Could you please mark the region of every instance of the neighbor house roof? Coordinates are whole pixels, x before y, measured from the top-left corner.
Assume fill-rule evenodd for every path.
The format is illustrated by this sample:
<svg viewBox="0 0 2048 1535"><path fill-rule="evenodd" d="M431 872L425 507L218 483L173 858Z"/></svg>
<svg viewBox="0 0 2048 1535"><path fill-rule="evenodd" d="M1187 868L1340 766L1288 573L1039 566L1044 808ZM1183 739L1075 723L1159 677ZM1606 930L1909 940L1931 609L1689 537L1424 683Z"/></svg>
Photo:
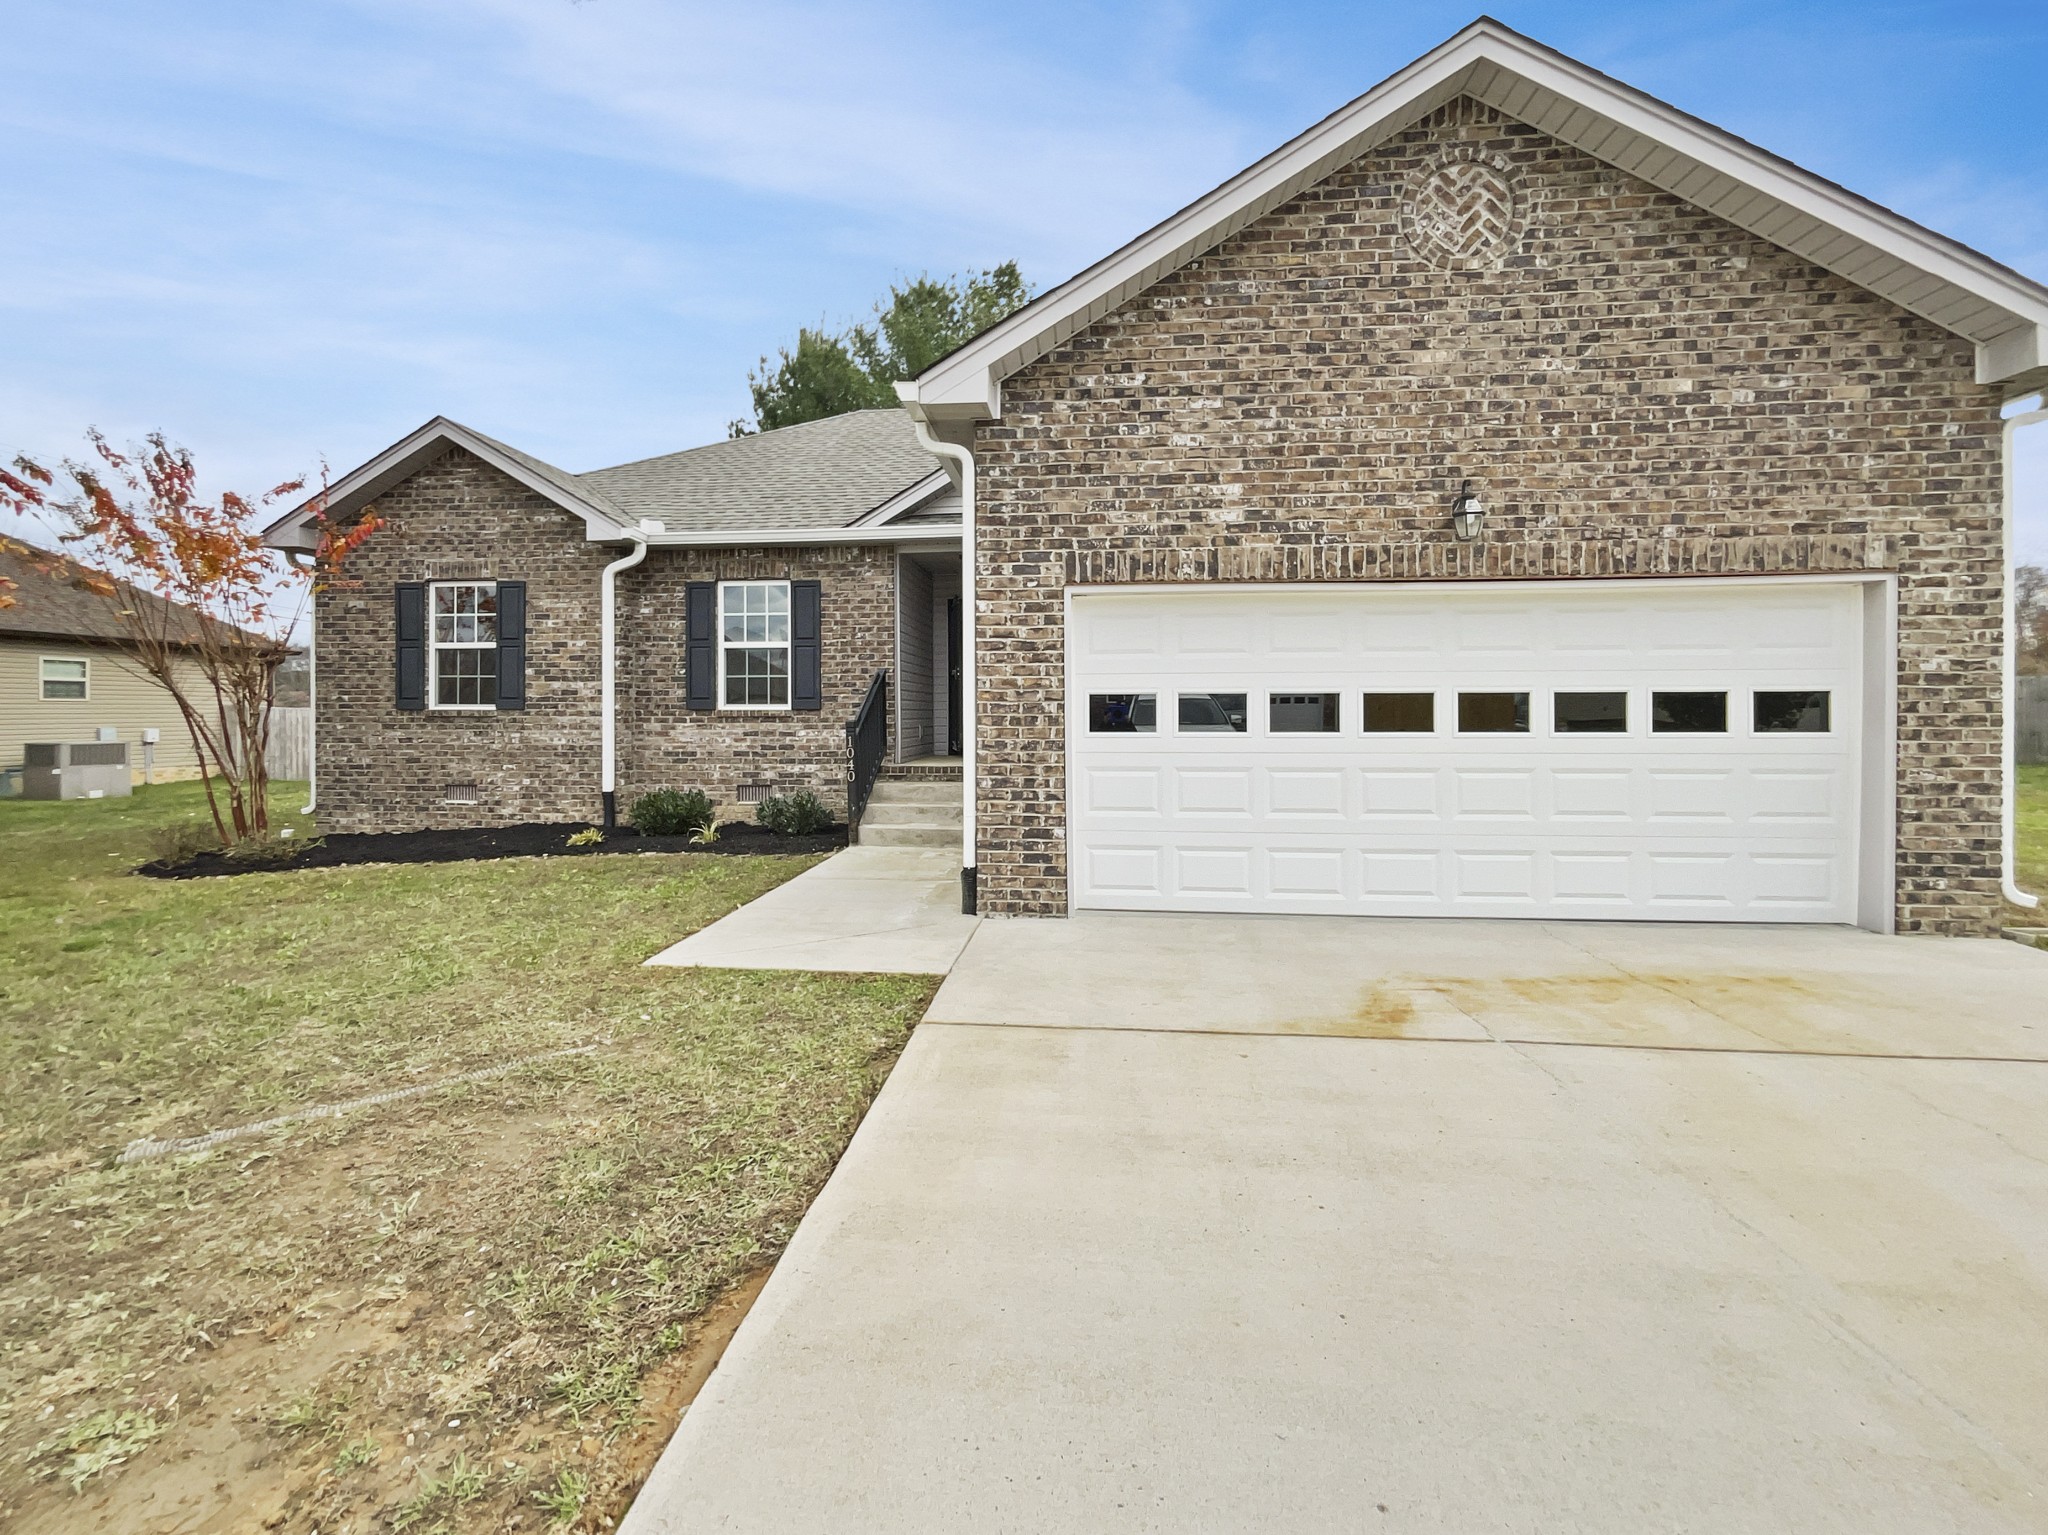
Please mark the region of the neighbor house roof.
<svg viewBox="0 0 2048 1535"><path fill-rule="evenodd" d="M81 567L64 555L36 549L24 555L0 542L0 577L14 582L11 605L0 606L0 638L66 639L117 644L133 638L131 626L111 612L107 600L84 585ZM198 642L203 617L195 610L130 586L124 589L124 606L143 615L152 632L164 632L183 645ZM260 643L276 643L252 634L247 637ZM55 566L56 573L39 568L39 564Z"/></svg>
<svg viewBox="0 0 2048 1535"><path fill-rule="evenodd" d="M956 437L971 420L999 417L1001 381L1142 290L1449 102L1469 96L1801 256L1975 343L1979 382L2002 385L2015 396L2048 384L2048 287L1812 173L1490 20L1485 17L1186 208L941 359L899 391L918 414Z"/></svg>
<svg viewBox="0 0 2048 1535"><path fill-rule="evenodd" d="M832 533L863 541L884 536L878 526L944 499L945 475L918 442L913 425L901 409L874 409L850 413L580 474L568 472L446 418L437 418L330 486L326 504L328 517L343 521L453 447L462 447L583 518L589 539L612 542L644 537L652 544L718 541L754 542L790 534L815 542ZM283 549L313 548L315 503L307 502L264 531L267 541Z"/></svg>

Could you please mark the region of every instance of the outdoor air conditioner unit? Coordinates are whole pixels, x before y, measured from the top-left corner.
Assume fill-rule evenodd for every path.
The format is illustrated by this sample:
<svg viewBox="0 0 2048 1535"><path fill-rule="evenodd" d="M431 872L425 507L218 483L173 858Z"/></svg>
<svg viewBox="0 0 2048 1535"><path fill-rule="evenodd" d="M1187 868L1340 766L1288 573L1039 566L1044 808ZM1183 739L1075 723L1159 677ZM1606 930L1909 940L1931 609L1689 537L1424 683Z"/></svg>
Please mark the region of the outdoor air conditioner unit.
<svg viewBox="0 0 2048 1535"><path fill-rule="evenodd" d="M72 800L131 795L132 789L128 744L121 742L89 742L81 743L27 743L23 748L22 797L36 800Z"/></svg>

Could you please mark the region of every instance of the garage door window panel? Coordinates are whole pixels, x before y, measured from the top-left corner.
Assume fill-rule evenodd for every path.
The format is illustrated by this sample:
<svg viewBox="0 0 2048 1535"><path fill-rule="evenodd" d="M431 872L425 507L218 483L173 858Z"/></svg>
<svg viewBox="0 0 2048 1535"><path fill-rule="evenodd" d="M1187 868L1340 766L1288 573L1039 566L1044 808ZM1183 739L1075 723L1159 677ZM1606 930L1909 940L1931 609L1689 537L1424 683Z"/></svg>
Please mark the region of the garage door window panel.
<svg viewBox="0 0 2048 1535"><path fill-rule="evenodd" d="M1183 693L1178 696L1177 718L1179 734L1244 734L1248 724L1248 695L1244 693L1203 692L1199 693Z"/></svg>
<svg viewBox="0 0 2048 1535"><path fill-rule="evenodd" d="M1757 691L1753 698L1753 727L1757 734L1824 734L1830 732L1830 694L1825 691Z"/></svg>
<svg viewBox="0 0 2048 1535"><path fill-rule="evenodd" d="M1363 731L1368 734L1432 734L1435 728L1434 694L1426 692L1371 692L1363 695Z"/></svg>
<svg viewBox="0 0 2048 1535"><path fill-rule="evenodd" d="M1560 691L1553 696L1553 719L1555 731L1560 734L1626 734L1628 727L1628 694L1623 691Z"/></svg>
<svg viewBox="0 0 2048 1535"><path fill-rule="evenodd" d="M1096 734L1154 733L1157 725L1156 694L1125 693L1107 694L1089 694L1089 733Z"/></svg>
<svg viewBox="0 0 2048 1535"><path fill-rule="evenodd" d="M1269 695L1269 731L1274 734L1333 734L1338 732L1340 715L1339 695L1334 692L1276 693Z"/></svg>
<svg viewBox="0 0 2048 1535"><path fill-rule="evenodd" d="M1530 729L1530 695L1526 692L1460 692L1458 700L1458 731L1465 734L1527 734Z"/></svg>
<svg viewBox="0 0 2048 1535"><path fill-rule="evenodd" d="M1727 693L1723 691L1658 691L1652 694L1652 732L1660 734L1726 734L1728 729L1727 716Z"/></svg>

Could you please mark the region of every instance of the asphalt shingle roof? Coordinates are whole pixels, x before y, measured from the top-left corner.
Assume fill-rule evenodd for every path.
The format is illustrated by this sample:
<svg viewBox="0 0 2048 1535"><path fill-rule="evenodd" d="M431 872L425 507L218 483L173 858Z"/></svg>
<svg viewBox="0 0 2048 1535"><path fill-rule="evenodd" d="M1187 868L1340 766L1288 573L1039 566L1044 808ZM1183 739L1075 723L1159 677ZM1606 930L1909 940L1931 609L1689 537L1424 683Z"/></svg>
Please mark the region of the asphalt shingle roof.
<svg viewBox="0 0 2048 1535"><path fill-rule="evenodd" d="M17 583L8 593L13 603L0 608L0 637L48 637L117 642L128 637L127 626L110 612L106 600L82 585L76 576L52 575L36 568L35 559L0 546L0 575ZM200 617L194 610L131 587L125 596L128 606L149 612L152 629L160 625L173 639L183 643L196 642L200 635Z"/></svg>
<svg viewBox="0 0 2048 1535"><path fill-rule="evenodd" d="M662 520L670 531L740 531L845 527L938 470L937 460L919 444L908 416L898 408L859 411L568 477L587 494L593 490L618 508L628 526L642 517Z"/></svg>

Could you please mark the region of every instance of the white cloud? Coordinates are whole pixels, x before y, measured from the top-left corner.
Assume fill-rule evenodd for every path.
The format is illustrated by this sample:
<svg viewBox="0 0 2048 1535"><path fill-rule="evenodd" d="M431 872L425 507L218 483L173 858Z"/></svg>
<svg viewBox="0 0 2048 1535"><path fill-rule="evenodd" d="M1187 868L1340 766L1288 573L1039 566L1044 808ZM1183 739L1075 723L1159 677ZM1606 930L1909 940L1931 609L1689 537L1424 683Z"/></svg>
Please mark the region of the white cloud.
<svg viewBox="0 0 2048 1535"><path fill-rule="evenodd" d="M863 221L905 220L950 234L953 243L987 261L1020 251L1037 264L1082 265L1228 174L1261 149L1241 117L1173 77L1172 7L1098 16L1082 48L1060 28L1015 11L979 12L958 6L669 5L650 0L441 0L429 9L437 24L489 56L490 66L423 107L469 133L546 145L599 159L647 164L776 198L796 198L856 211ZM410 82L386 77L373 87L376 112L405 111Z"/></svg>

